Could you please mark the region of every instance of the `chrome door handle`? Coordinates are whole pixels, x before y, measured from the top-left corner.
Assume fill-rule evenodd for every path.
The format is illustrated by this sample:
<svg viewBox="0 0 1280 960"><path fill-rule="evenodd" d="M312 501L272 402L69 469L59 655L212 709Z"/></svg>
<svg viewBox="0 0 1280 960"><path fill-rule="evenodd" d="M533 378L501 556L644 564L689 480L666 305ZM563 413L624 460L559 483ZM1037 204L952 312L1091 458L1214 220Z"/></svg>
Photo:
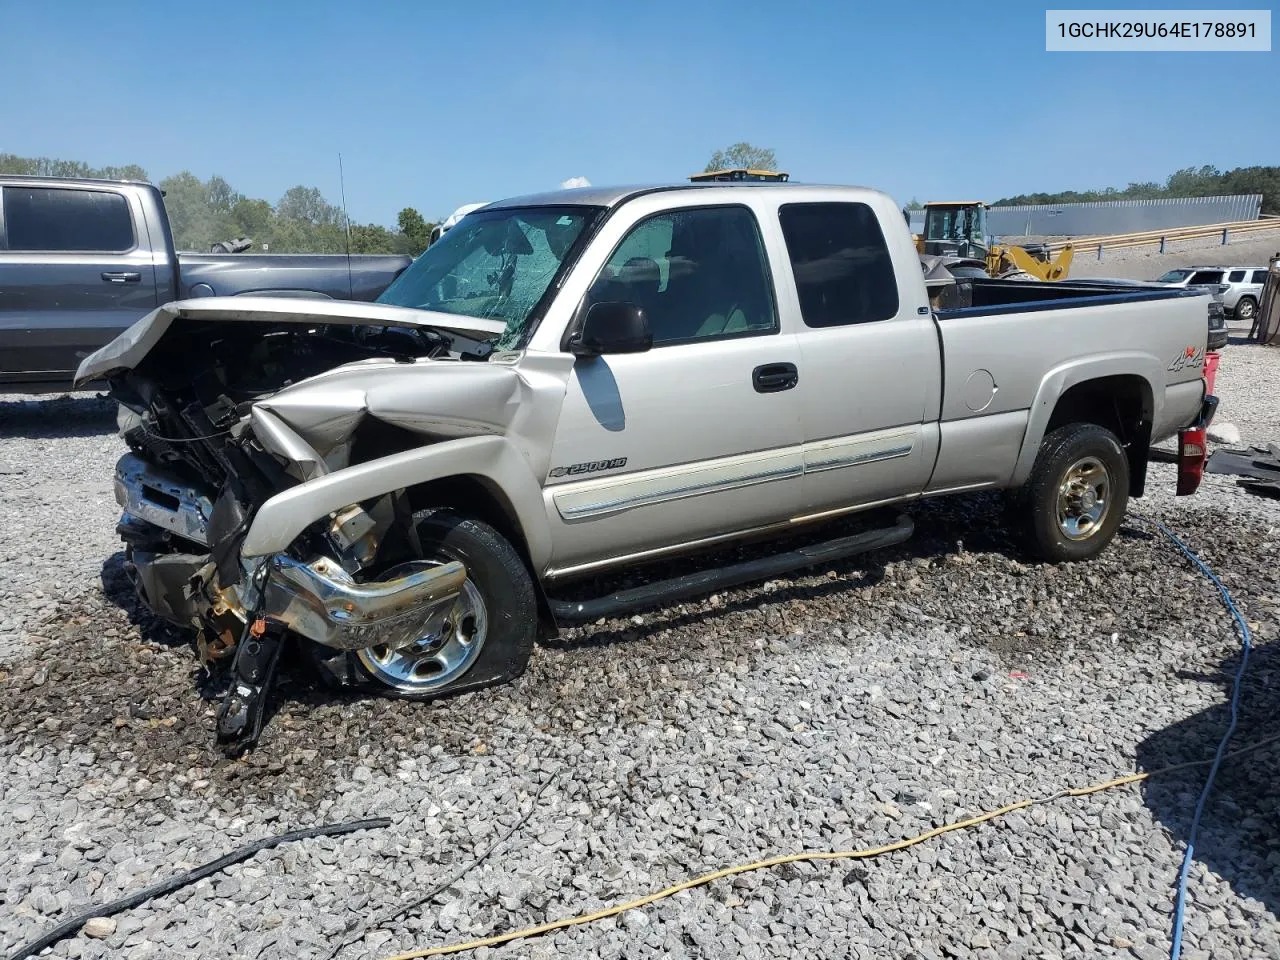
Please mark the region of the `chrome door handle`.
<svg viewBox="0 0 1280 960"><path fill-rule="evenodd" d="M112 283L127 283L140 282L141 278L140 272L101 272L101 280Z"/></svg>

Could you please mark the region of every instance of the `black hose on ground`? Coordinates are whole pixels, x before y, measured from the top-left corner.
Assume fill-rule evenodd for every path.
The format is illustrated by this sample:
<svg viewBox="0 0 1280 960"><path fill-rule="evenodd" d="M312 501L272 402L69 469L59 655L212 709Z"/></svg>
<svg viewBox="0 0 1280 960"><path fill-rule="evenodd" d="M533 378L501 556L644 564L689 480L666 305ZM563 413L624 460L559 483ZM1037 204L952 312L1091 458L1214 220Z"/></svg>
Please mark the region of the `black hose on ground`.
<svg viewBox="0 0 1280 960"><path fill-rule="evenodd" d="M120 899L90 910L65 921L41 937L19 948L17 952L11 955L10 960L23 960L75 933L91 919L110 916L135 907L146 901L187 886L230 866L248 859L259 852L285 843L322 836L336 836L368 829L386 828L392 822L387 818L375 818L341 824L304 829L262 839L243 847L216 860Z"/></svg>

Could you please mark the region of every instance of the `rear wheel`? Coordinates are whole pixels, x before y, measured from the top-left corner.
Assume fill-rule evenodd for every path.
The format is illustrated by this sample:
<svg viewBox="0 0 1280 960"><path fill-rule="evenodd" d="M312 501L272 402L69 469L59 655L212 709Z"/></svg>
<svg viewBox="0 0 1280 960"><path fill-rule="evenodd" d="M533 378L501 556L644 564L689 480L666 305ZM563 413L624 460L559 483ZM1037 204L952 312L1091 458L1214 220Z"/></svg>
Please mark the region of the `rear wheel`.
<svg viewBox="0 0 1280 960"><path fill-rule="evenodd" d="M1235 319L1239 322L1252 322L1257 312L1257 302L1253 297L1245 296L1240 299L1236 305L1234 313Z"/></svg>
<svg viewBox="0 0 1280 960"><path fill-rule="evenodd" d="M426 700L516 679L525 669L533 648L538 616L532 579L518 552L506 539L488 525L445 508L419 512L414 518L425 557L412 565L460 561L467 569L467 580L451 608L440 612L424 635L408 646L393 650L385 646L373 646L347 655L354 674L377 691L400 698ZM388 570L383 576L402 574L404 570Z"/></svg>
<svg viewBox="0 0 1280 960"><path fill-rule="evenodd" d="M1032 553L1053 563L1092 559L1112 540L1124 514L1128 501L1129 465L1116 434L1096 424L1078 423L1056 428L1043 441L1028 483L1013 496L1012 519Z"/></svg>

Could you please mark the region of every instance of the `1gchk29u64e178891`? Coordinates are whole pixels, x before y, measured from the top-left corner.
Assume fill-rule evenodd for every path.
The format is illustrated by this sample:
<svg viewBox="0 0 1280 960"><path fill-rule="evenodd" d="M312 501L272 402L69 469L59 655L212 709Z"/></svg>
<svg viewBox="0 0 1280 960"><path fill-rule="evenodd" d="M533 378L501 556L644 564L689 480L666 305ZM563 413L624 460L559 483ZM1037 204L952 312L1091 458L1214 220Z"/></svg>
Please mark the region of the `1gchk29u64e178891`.
<svg viewBox="0 0 1280 960"><path fill-rule="evenodd" d="M141 595L156 614L195 629L203 658L231 664L218 732L239 745L257 736L262 698L284 639L297 638L329 679L422 700L511 679L525 668L539 627L595 619L899 542L912 532L908 517L803 548L575 603L556 599L563 583L589 574L747 537L758 539L859 511L962 491L1009 489L1012 519L1031 549L1050 561L1088 560L1111 541L1131 496L1142 494L1150 443L1206 422L1214 407L1203 378L1206 296L1193 291L945 278L929 281L894 201L870 189L752 183L563 191L493 203L466 216L372 303L221 297L171 303L155 311L82 363L80 379L109 378L131 451L116 469L121 528ZM1193 433L1184 438L1181 492L1193 492L1204 455Z"/></svg>

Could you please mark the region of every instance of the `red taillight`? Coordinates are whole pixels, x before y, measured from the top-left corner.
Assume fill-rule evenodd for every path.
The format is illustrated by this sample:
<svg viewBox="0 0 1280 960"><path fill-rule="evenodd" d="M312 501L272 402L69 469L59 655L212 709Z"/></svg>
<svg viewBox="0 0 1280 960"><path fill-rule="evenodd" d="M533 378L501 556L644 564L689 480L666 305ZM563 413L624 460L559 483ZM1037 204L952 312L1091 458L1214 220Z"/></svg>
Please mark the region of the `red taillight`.
<svg viewBox="0 0 1280 960"><path fill-rule="evenodd" d="M1179 434L1178 474L1176 495L1181 496L1191 495L1195 493L1202 481L1206 459L1206 429L1202 427L1183 429Z"/></svg>
<svg viewBox="0 0 1280 960"><path fill-rule="evenodd" d="M1211 351L1205 354L1205 362L1203 378L1206 383L1206 394L1211 395L1214 393L1214 388L1216 376L1220 361L1220 353Z"/></svg>

